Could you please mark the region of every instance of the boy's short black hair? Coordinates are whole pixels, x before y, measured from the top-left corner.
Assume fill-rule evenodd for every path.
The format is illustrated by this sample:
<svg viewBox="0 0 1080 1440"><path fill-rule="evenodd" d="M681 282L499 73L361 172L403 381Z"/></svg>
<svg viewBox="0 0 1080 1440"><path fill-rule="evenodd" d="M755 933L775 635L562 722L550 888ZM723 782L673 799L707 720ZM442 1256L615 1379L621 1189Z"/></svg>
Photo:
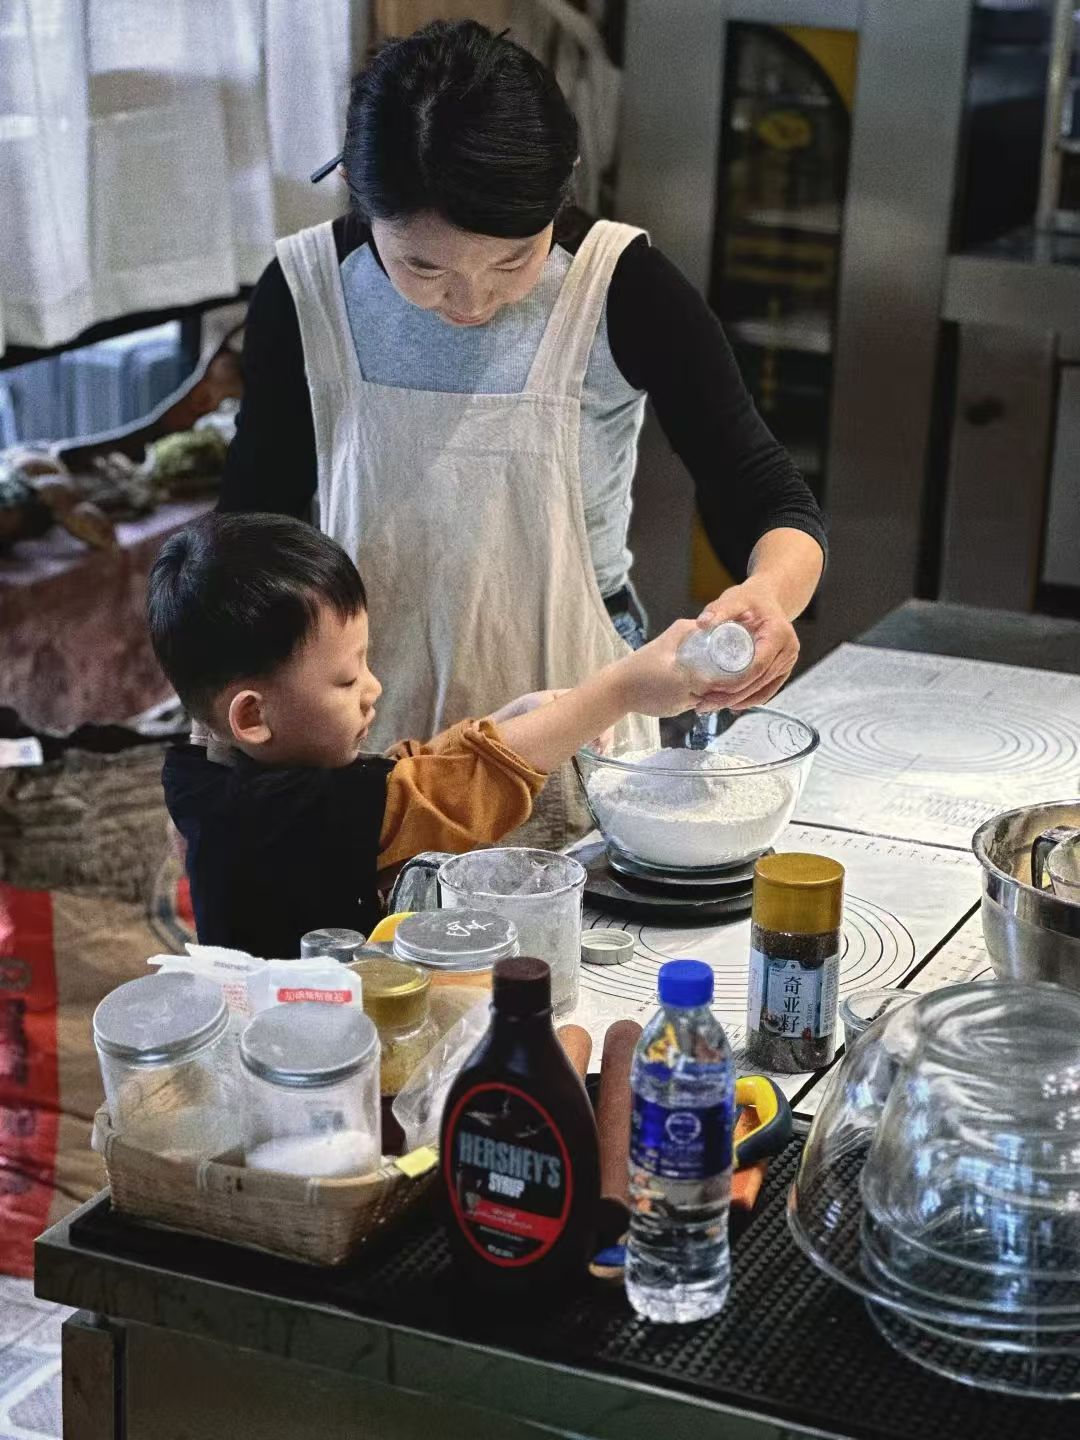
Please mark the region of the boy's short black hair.
<svg viewBox="0 0 1080 1440"><path fill-rule="evenodd" d="M215 698L232 682L247 677L266 677L282 664L313 634L322 607L329 607L345 621L367 609L365 588L353 562L337 543L305 522L269 514L210 514L166 540L149 576L148 621L154 651L169 681L190 713L206 721Z"/></svg>

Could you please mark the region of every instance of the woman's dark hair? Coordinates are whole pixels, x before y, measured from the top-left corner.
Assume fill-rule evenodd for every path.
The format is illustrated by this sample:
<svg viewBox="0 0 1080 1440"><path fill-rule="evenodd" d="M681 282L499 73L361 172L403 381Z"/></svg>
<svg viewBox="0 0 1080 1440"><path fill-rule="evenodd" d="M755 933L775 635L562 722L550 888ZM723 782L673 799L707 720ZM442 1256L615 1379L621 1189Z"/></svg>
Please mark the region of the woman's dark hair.
<svg viewBox="0 0 1080 1440"><path fill-rule="evenodd" d="M323 606L346 621L367 609L365 589L353 562L335 541L303 522L274 514L214 514L204 517L166 540L149 574L148 621L153 648L164 673L191 714L206 721L216 698L231 682L248 677L267 676L287 661L315 631Z"/></svg>
<svg viewBox="0 0 1080 1440"><path fill-rule="evenodd" d="M504 238L522 238L542 232L569 198L578 150L577 122L552 73L526 50L474 21L432 23L408 38L389 42L351 84L343 162L353 205L365 220L389 220L434 212L461 230Z"/></svg>

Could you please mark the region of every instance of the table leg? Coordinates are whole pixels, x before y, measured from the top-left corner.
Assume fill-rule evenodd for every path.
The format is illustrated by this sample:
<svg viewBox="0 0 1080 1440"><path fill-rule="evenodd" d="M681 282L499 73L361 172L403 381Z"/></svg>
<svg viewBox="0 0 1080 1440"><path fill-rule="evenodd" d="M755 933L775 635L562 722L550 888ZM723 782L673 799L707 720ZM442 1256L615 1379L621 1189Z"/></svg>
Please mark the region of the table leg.
<svg viewBox="0 0 1080 1440"><path fill-rule="evenodd" d="M123 1331L110 1325L108 1321L85 1311L76 1311L62 1325L62 1391L64 1440L120 1440L121 1433L118 1414L119 1382L122 1366Z"/></svg>

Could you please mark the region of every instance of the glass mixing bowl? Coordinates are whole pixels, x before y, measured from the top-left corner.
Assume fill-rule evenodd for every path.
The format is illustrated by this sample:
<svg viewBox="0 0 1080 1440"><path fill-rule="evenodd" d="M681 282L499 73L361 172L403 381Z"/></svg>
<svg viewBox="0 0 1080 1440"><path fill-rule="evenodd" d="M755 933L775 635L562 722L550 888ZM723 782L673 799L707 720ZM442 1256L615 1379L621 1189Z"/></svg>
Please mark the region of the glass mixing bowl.
<svg viewBox="0 0 1080 1440"><path fill-rule="evenodd" d="M1080 1323L1080 996L1065 996L1048 984L1014 987L990 984L966 987L922 1033L916 1055L908 1062L903 1084L892 1085L861 1176L862 1201L876 1244L864 1247L864 1260L904 1292L962 1312L987 1311L987 1325L1012 1315L1063 1316Z"/></svg>
<svg viewBox="0 0 1080 1440"><path fill-rule="evenodd" d="M589 807L611 853L652 871L681 874L713 871L747 863L769 850L789 822L811 766L820 739L812 726L774 710L754 708L735 716L728 711L690 729L677 725L664 726L660 749L645 751L623 748L607 754L589 746L578 753L575 766Z"/></svg>
<svg viewBox="0 0 1080 1440"><path fill-rule="evenodd" d="M915 998L917 993L893 988L855 991L841 1002L839 1014L844 1026L845 1043L849 1048L876 1021L880 1019L892 1009L908 1003Z"/></svg>
<svg viewBox="0 0 1080 1440"><path fill-rule="evenodd" d="M988 983L953 987L921 996L877 1020L844 1057L812 1126L787 1206L790 1228L797 1242L820 1269L869 1300L879 1330L908 1357L962 1380L1026 1394L1074 1394L1080 1387L1080 995L1049 984Z"/></svg>

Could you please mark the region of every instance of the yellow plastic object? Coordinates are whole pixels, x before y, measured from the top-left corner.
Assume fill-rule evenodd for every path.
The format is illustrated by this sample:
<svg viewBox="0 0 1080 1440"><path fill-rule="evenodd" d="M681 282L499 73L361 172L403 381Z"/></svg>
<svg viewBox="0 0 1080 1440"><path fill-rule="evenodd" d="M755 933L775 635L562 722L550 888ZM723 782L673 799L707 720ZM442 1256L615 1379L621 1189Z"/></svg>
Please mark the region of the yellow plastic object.
<svg viewBox="0 0 1080 1440"><path fill-rule="evenodd" d="M392 941L401 922L415 912L399 912L383 918L367 938L369 943L387 943Z"/></svg>
<svg viewBox="0 0 1080 1440"><path fill-rule="evenodd" d="M762 1159L779 1153L791 1138L793 1127L790 1105L785 1095L769 1077L762 1075L738 1076L735 1089L735 1104L740 1113L734 1136L735 1168L752 1165ZM747 1112L753 1112L753 1123L746 1121Z"/></svg>
<svg viewBox="0 0 1080 1440"><path fill-rule="evenodd" d="M415 1178L433 1169L438 1164L438 1153L433 1147L422 1147L408 1153L407 1155L397 1158L394 1162L395 1167L409 1178Z"/></svg>

